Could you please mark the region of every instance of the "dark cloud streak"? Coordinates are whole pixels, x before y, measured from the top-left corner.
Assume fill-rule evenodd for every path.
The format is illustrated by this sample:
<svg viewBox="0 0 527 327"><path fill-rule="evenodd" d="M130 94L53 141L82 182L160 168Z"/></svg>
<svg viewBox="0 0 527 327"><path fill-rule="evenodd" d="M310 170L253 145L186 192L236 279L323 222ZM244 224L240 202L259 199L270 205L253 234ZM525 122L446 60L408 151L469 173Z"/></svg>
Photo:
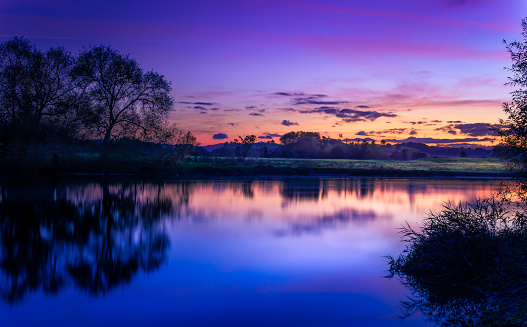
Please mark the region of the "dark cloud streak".
<svg viewBox="0 0 527 327"><path fill-rule="evenodd" d="M470 142L486 142L494 140L491 138L460 138L450 139L430 138L426 138L408 137L408 138L401 140L397 140L393 139L391 140L387 140L385 141L392 142L400 143L409 142L419 143L432 144L447 144L451 143Z"/></svg>
<svg viewBox="0 0 527 327"><path fill-rule="evenodd" d="M228 135L224 133L218 133L213 135L213 139L217 140L226 139L228 138Z"/></svg>
<svg viewBox="0 0 527 327"><path fill-rule="evenodd" d="M281 124L281 125L288 126L299 125L298 123L289 121L290 120L283 120Z"/></svg>
<svg viewBox="0 0 527 327"><path fill-rule="evenodd" d="M438 131L443 131L454 135L458 134L462 134L474 137L489 136L496 136L496 133L490 129L491 124L485 123L466 123L462 124L452 124L441 127L436 129ZM503 128L506 126L498 124L493 126L499 128Z"/></svg>
<svg viewBox="0 0 527 327"><path fill-rule="evenodd" d="M373 121L381 117L395 117L398 115L391 113L383 113L376 111L366 111L351 109L341 109L333 107L320 107L310 110L302 110L298 112L305 114L316 113L322 113L330 115L335 115L335 117L340 118L345 122L349 123L351 122L364 121L368 120Z"/></svg>
<svg viewBox="0 0 527 327"><path fill-rule="evenodd" d="M191 102L181 101L176 103L187 104L202 106L210 106L214 104L215 103L203 102Z"/></svg>
<svg viewBox="0 0 527 327"><path fill-rule="evenodd" d="M283 135L275 133L271 133L265 132L262 136L258 136L259 139L272 139L276 137L280 137Z"/></svg>

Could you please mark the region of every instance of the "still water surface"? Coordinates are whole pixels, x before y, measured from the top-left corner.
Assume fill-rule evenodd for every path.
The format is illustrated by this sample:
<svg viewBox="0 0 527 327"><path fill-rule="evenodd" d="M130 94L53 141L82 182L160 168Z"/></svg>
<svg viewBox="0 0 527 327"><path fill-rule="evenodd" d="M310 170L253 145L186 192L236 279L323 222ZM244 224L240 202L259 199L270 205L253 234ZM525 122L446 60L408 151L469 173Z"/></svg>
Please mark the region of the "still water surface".
<svg viewBox="0 0 527 327"><path fill-rule="evenodd" d="M160 181L74 179L69 178L34 182L0 179L0 325L7 326L259 326L431 326L422 317L413 316L401 322L393 317L400 313L400 301L405 299L409 292L396 280L387 280L385 254L397 255L404 249L396 229L407 222L415 227L430 210L437 211L446 200L457 203L488 196L500 189L500 181L486 180L362 179L267 179Z"/></svg>

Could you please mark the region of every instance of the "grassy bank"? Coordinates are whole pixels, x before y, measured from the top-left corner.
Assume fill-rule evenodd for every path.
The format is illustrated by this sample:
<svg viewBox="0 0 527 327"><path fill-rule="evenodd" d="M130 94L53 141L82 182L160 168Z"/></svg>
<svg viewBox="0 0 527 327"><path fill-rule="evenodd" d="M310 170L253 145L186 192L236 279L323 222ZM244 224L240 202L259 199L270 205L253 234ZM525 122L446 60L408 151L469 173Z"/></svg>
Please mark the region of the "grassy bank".
<svg viewBox="0 0 527 327"><path fill-rule="evenodd" d="M383 176L392 177L404 176L427 177L504 177L508 176L499 159L493 158L428 158L412 161L355 160L335 159L293 159L271 158L231 158L187 157L180 165L181 172L185 174L230 175L252 175L257 174L280 175L304 175L333 174L355 176Z"/></svg>
<svg viewBox="0 0 527 327"><path fill-rule="evenodd" d="M0 172L76 173L98 174L103 173L142 175L171 175L186 176L195 175L218 176L284 175L333 175L356 176L409 177L507 177L508 175L498 158L427 158L411 161L359 160L333 159L308 159L262 158L208 157L189 156L179 160L172 160L168 157L158 157L146 155L128 154L124 151L120 154L112 154L102 160L101 155L91 152L71 152L67 154L54 155L49 152L43 152L33 158L25 158L17 161L0 159Z"/></svg>

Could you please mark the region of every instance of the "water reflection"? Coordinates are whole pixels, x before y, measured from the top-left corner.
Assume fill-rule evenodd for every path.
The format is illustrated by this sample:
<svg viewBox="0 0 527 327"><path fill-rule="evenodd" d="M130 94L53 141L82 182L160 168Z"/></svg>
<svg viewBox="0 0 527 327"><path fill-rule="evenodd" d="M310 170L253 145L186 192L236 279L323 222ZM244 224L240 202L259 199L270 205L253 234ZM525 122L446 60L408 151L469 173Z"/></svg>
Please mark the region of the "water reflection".
<svg viewBox="0 0 527 327"><path fill-rule="evenodd" d="M3 281L0 285L3 298L12 303L20 301L27 293L41 288L47 294L55 294L68 283L74 283L77 287L95 295L103 293L131 280L138 271L150 272L157 270L166 259L166 252L169 245L169 239L162 223L163 217L175 217L188 202L188 193L183 185L171 189L170 196L164 193L164 186L134 182L128 183L113 183L106 181L94 184L63 185L38 183L21 186L19 182L7 181L2 184L0 191L0 267Z"/></svg>
<svg viewBox="0 0 527 327"><path fill-rule="evenodd" d="M259 325L309 325L314 320L327 327L336 318L345 327L363 319L364 325L377 326L390 325L399 308L399 299L407 291L397 283L388 284L382 277L387 267L381 256L403 250L396 228L405 222L418 223L430 209L435 210L448 199L455 203L469 200L476 196L486 196L499 189L499 181L473 181L392 179L228 179L175 181L77 178L40 181L0 180L0 290L7 303L18 304L12 312L0 305L0 314L9 324L30 325L30 313L40 306L52 307L50 299L38 295L61 294L49 298L57 299L61 307L70 303L102 312L101 307L114 308L109 316L144 325L151 319L170 325L255 325L254 317L259 317ZM84 325L102 323L94 316L90 316ZM146 307L150 308L137 313L124 307ZM91 302L77 296L88 293ZM50 312L47 322L57 323Z"/></svg>
<svg viewBox="0 0 527 327"><path fill-rule="evenodd" d="M365 222L372 222L377 219L388 219L392 216L386 216L380 217L378 214L371 210L365 211L360 211L353 209L344 209L335 213L312 218L307 217L301 221L294 222L287 228L289 229L275 231L277 236L289 236L287 235L300 236L303 234L316 234L321 233L324 229L338 228L340 225L347 224L352 221L356 223Z"/></svg>
<svg viewBox="0 0 527 327"><path fill-rule="evenodd" d="M320 197L326 197L326 194L324 194L325 189L318 180L304 179L302 180L286 180L283 185L281 189L281 194L284 200L296 202L301 201L318 201Z"/></svg>
<svg viewBox="0 0 527 327"><path fill-rule="evenodd" d="M399 317L404 319L416 314L422 314L429 321L438 326L524 326L527 319L527 291L524 286L520 288L516 287L486 294L476 290L459 286L417 281L403 278L402 282L411 292L411 296L401 302L402 313Z"/></svg>

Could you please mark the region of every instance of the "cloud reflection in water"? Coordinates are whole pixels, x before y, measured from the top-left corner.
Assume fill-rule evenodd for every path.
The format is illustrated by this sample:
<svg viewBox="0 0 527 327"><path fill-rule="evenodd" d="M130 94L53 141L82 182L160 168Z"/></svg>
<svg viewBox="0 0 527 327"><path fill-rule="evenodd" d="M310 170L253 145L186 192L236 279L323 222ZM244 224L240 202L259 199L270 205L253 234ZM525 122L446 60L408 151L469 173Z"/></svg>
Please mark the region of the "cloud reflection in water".
<svg viewBox="0 0 527 327"><path fill-rule="evenodd" d="M307 178L171 181L144 181L120 179L76 179L69 178L34 182L0 180L0 287L6 303L17 304L17 312L7 310L0 305L0 314L8 321L22 321L26 314L52 302L38 295L61 294L53 297L60 304L101 310L101 314L141 324L153 320L169 323L178 321L183 325L254 324L254 317L261 317L260 325L304 325L313 319L336 319L342 323L374 320L384 327L398 309L400 295L406 292L403 288L386 282L382 277L386 268L382 256L402 250L396 228L406 221L419 222L429 209L438 208L444 200L462 201L495 191L500 184L489 181L467 181L392 179L319 179ZM86 324L100 322L96 317L85 317ZM78 293L90 295L91 301L78 297ZM134 307L149 307L143 311L129 310ZM333 314L323 308L330 302ZM115 311L102 311L107 306Z"/></svg>

